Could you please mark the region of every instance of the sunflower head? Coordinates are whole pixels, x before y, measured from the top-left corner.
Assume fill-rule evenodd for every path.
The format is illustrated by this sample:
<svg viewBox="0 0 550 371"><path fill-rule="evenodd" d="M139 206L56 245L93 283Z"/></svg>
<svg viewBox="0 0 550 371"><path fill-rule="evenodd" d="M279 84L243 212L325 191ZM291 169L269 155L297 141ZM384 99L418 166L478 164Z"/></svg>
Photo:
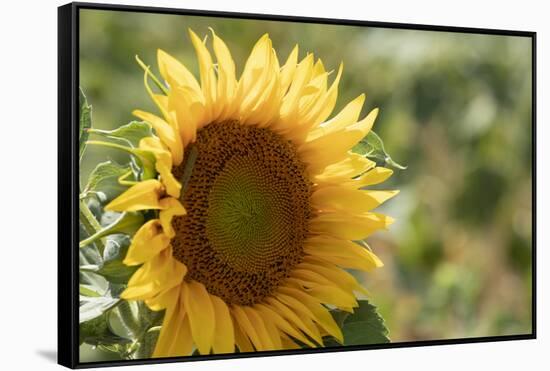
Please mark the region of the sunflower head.
<svg viewBox="0 0 550 371"><path fill-rule="evenodd" d="M262 36L253 48L239 79L230 51L224 42L212 31L212 53L196 34L190 30L189 34L199 62L200 76L199 80L183 65L164 51L158 50L158 66L164 82L159 84L162 94L154 93L148 84L149 68L145 73L145 87L158 108L159 115L137 110L133 114L152 125L156 135L140 140L139 149L150 156L157 175L143 179L110 203L106 208L115 211L155 210L155 217L147 221L134 236L124 262L128 265L139 265L122 296L128 300L142 300L154 311L166 310L154 357L190 355L196 348L201 354L261 350L288 349L303 346L318 347L324 344L323 336L329 335L342 342L342 332L328 311L333 307L352 313L357 304L357 294L366 291L346 269L370 270L383 264L368 248L354 242L388 226L393 220L372 210L397 192L364 189L388 178L392 172L350 151L371 129L378 111L374 110L360 120L365 95L359 96L330 118L336 102L342 70L340 65L331 84L323 63L309 54L299 61L297 45L281 67L268 35Z"/></svg>

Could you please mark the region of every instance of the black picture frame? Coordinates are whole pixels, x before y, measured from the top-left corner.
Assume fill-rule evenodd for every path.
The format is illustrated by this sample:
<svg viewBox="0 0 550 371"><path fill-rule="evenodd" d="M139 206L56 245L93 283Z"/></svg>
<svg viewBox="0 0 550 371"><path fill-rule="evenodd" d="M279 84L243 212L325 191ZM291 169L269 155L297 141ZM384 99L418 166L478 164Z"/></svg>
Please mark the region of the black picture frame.
<svg viewBox="0 0 550 371"><path fill-rule="evenodd" d="M58 7L58 320L58 363L69 368L85 368L105 366L115 366L253 357L330 352L441 345L536 339L537 335L536 306L537 302L536 261L536 95L536 32L478 28L352 20L213 11L75 2ZM168 358L119 361L79 362L78 289L78 215L79 165L78 161L79 69L79 11L87 9L202 16L324 24L346 25L385 28L512 36L526 37L531 39L532 51L532 135L531 140L532 180L532 301L531 306L532 332L528 334L416 341L373 345L339 346L326 348L272 351Z"/></svg>

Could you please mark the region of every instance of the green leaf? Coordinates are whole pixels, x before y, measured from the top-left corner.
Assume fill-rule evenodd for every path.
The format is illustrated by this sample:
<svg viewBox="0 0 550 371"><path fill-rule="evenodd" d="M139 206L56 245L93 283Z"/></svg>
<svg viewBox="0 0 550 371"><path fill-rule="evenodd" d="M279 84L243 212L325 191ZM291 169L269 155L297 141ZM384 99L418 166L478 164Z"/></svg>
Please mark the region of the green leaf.
<svg viewBox="0 0 550 371"><path fill-rule="evenodd" d="M93 297L80 295L79 318L79 323L83 323L94 319L100 316L105 312L110 309L117 304L121 299L108 296Z"/></svg>
<svg viewBox="0 0 550 371"><path fill-rule="evenodd" d="M375 306L364 300L359 300L359 307L354 309L354 313L345 315L341 310L332 310L331 313L337 322L342 321L341 327L344 337L344 345L364 345L389 343L388 330L386 327L383 319L378 312ZM335 341L330 341L330 339L327 345L335 345Z"/></svg>
<svg viewBox="0 0 550 371"><path fill-rule="evenodd" d="M402 170L406 169L407 167L399 164L392 159L390 155L386 152L383 141L375 132L371 130L352 150L354 152L362 155L376 162L380 166L387 166Z"/></svg>
<svg viewBox="0 0 550 371"><path fill-rule="evenodd" d="M79 279L80 285L85 287L101 296L108 291L109 286L107 281L102 277L94 273L103 265L103 260L95 245L89 245L84 248L79 249Z"/></svg>
<svg viewBox="0 0 550 371"><path fill-rule="evenodd" d="M131 302L127 301L122 301L109 315L109 324L114 333L120 336L133 339L138 338L141 332L145 331L143 322L141 321L138 302L134 301Z"/></svg>
<svg viewBox="0 0 550 371"><path fill-rule="evenodd" d="M119 178L128 173L132 169L128 166L123 166L111 161L107 161L98 164L91 173L89 177L88 182L84 188L81 197L85 197L89 194L97 194L101 199L101 201L105 203L111 200L129 188L127 186L119 183Z"/></svg>
<svg viewBox="0 0 550 371"><path fill-rule="evenodd" d="M89 145L95 145L120 150L130 155L133 162L136 162L131 165L131 169L134 173L135 178L141 180L151 179L155 177L157 173L156 170L156 157L152 151L139 148L134 148L129 145L123 145L116 143L105 141L90 140L86 143Z"/></svg>
<svg viewBox="0 0 550 371"><path fill-rule="evenodd" d="M92 129L90 132L110 139L121 140L135 148L137 148L141 139L152 136L153 132L151 127L149 123L137 121L133 121L110 131L104 130Z"/></svg>
<svg viewBox="0 0 550 371"><path fill-rule="evenodd" d="M79 263L80 267L85 266L100 266L102 263L102 258L97 249L93 245L89 245L84 248L79 249Z"/></svg>
<svg viewBox="0 0 550 371"><path fill-rule="evenodd" d="M79 287L79 294L83 296L94 297L99 297L102 295L94 289L93 286L91 286L80 284Z"/></svg>
<svg viewBox="0 0 550 371"><path fill-rule="evenodd" d="M88 139L89 135L89 129L91 129L92 124L92 120L91 116L92 112L92 107L89 105L82 89L79 89L79 105L80 109L79 128L79 159L81 162L86 147L86 143Z"/></svg>
<svg viewBox="0 0 550 371"><path fill-rule="evenodd" d="M103 237L114 234L125 234L132 235L142 226L144 219L143 214L139 212L132 212L116 213L110 212L103 215L102 219L106 219L106 217L112 216L116 217L111 221L111 223L105 226L92 235L85 239L80 241L79 245L81 248L90 244Z"/></svg>
<svg viewBox="0 0 550 371"><path fill-rule="evenodd" d="M112 283L126 283L138 267L133 267L127 266L122 262L126 254L130 244L130 238L127 236L119 234L115 235L108 236L103 258L103 266L96 272Z"/></svg>
<svg viewBox="0 0 550 371"><path fill-rule="evenodd" d="M125 338L119 336L111 332L108 325L107 314L105 313L91 320L81 323L79 327L79 334L80 344L85 343L96 346L100 345L105 346L120 346L131 343L131 341Z"/></svg>

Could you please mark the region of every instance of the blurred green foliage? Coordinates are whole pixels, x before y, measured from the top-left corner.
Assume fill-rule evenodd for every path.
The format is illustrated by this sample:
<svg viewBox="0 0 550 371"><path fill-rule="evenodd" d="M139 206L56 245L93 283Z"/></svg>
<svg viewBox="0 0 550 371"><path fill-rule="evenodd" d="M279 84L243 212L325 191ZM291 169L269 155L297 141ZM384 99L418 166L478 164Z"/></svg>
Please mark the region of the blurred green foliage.
<svg viewBox="0 0 550 371"><path fill-rule="evenodd" d="M398 220L387 233L377 233L368 242L385 263L385 267L362 277L389 328L392 341L404 341L531 333L532 184L531 151L531 43L529 38L503 36L248 20L83 10L80 17L80 82L93 106L95 128L112 129L132 120L131 112L135 107L156 112L143 87L143 73L134 60L136 53L156 71L156 49L161 48L178 58L197 74L198 68L187 33L189 27L200 35L207 35L210 26L228 43L240 73L255 41L264 33L268 32L282 62L294 45L299 43L301 56L313 51L330 68L335 69L342 60L345 65L336 110L361 93L368 93L363 115L376 106L381 109L375 128L395 160L408 166L406 171L398 171L383 187L401 189L399 195L381 209ZM89 147L80 173L85 178L93 166L109 157L116 159L119 154ZM84 359L96 356L86 350Z"/></svg>

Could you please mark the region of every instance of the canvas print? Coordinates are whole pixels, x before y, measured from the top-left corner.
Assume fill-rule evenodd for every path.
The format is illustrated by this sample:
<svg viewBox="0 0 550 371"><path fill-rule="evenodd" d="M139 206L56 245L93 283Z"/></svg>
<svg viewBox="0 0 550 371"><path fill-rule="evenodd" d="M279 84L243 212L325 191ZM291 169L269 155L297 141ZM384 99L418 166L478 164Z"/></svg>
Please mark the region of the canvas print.
<svg viewBox="0 0 550 371"><path fill-rule="evenodd" d="M84 363L252 353L336 348L532 334L533 193L532 142L532 38L493 34L417 30L381 27L94 9L79 10L79 270L79 362Z"/></svg>

